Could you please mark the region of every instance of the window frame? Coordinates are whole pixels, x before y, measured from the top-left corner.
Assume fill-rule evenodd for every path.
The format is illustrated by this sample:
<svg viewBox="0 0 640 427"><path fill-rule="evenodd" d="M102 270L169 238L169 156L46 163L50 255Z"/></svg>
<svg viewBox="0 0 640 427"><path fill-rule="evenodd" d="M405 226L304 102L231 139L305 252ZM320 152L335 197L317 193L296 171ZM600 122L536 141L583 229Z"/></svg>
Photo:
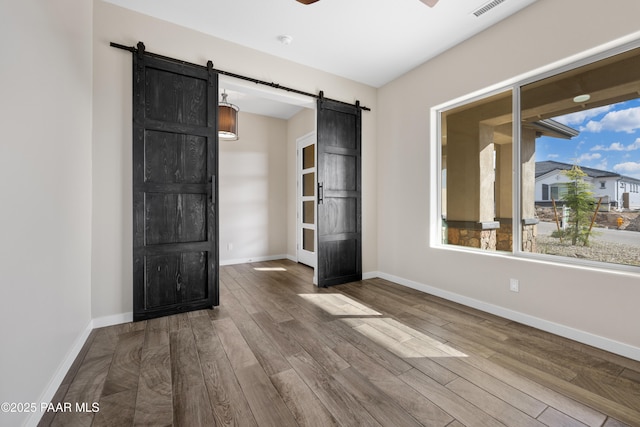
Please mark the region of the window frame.
<svg viewBox="0 0 640 427"><path fill-rule="evenodd" d="M555 265L574 267L591 268L608 271L621 271L640 274L640 266L620 264L532 252L522 251L521 204L521 135L521 88L527 85L562 73L580 68L596 62L640 47L640 39L635 35L601 47L585 51L552 64L456 98L450 101L434 106L430 110L430 118L431 192L431 220L429 245L434 249L476 253L485 256L508 258L521 258L549 262ZM512 167L512 181L513 243L511 251L490 251L483 249L444 243L444 230L442 212L442 113L507 91L511 91L513 104L512 108L513 122L512 128L513 142L512 164L519 167ZM549 195L551 195L551 185L549 185Z"/></svg>
<svg viewBox="0 0 640 427"><path fill-rule="evenodd" d="M558 182L560 183L553 184L549 186L550 188L550 197L552 197L556 200L560 200L567 194L569 190L567 182ZM550 200L552 199L547 199Z"/></svg>

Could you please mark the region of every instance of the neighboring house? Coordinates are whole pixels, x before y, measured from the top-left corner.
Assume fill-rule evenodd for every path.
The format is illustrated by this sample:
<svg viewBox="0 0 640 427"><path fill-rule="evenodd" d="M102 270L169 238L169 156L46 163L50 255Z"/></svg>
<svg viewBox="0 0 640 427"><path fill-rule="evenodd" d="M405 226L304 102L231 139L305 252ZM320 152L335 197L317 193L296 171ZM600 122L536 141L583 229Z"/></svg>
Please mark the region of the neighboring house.
<svg viewBox="0 0 640 427"><path fill-rule="evenodd" d="M581 170L587 174L585 181L590 183L596 200L602 197L603 209L612 208L640 209L640 179L624 176L613 172L580 166ZM551 203L552 199L560 202L567 190L567 183L571 180L562 172L571 169L574 165L553 161L536 162L535 183L535 196L536 204L544 205Z"/></svg>

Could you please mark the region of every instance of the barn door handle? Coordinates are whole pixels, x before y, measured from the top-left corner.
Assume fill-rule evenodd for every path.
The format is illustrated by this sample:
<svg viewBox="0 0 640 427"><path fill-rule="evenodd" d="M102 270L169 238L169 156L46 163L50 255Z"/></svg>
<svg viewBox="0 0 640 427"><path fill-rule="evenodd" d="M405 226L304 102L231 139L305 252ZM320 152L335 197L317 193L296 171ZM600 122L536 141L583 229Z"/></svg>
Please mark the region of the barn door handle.
<svg viewBox="0 0 640 427"><path fill-rule="evenodd" d="M209 182L211 183L211 187L210 200L213 202L211 203L215 203L215 176L213 175L209 178Z"/></svg>
<svg viewBox="0 0 640 427"><path fill-rule="evenodd" d="M321 183L318 183L318 204L323 204L323 182L319 182Z"/></svg>

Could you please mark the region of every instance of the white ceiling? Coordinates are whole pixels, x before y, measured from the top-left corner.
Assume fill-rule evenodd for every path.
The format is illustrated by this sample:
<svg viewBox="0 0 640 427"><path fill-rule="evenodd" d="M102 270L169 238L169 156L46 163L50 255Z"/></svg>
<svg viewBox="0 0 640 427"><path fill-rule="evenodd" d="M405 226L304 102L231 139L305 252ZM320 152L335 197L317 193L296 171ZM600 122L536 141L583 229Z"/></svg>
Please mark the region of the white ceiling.
<svg viewBox="0 0 640 427"><path fill-rule="evenodd" d="M441 0L432 9L418 0L322 0L307 6L293 0L107 0L114 4L276 56L376 87L380 87L428 60L538 0L494 0L497 5L478 18L473 12L492 2L491 0ZM237 102L242 110L251 112L233 92L227 89L229 102ZM291 36L292 40L287 46L278 39L284 35ZM285 116L292 113L284 111L273 116ZM245 96L245 101L257 101L250 96Z"/></svg>

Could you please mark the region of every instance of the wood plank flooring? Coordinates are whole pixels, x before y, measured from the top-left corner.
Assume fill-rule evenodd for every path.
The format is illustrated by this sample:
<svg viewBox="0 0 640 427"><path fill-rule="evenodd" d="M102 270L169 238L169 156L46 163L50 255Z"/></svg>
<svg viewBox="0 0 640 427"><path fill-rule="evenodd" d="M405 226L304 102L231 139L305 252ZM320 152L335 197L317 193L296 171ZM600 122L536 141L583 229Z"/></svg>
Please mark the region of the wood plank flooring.
<svg viewBox="0 0 640 427"><path fill-rule="evenodd" d="M99 411L44 413L40 426L394 426L485 426L640 426L640 363L379 279L373 279L320 290L311 284L312 270L286 260L221 267L221 307L94 330L56 394L54 402L99 404Z"/></svg>

